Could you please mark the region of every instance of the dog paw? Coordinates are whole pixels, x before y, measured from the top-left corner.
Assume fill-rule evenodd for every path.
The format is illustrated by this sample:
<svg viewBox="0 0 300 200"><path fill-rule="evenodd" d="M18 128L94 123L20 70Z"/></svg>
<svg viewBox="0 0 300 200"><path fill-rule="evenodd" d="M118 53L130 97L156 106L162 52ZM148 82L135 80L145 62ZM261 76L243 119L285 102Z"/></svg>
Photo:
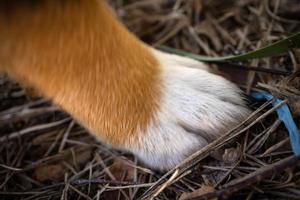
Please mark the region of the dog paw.
<svg viewBox="0 0 300 200"><path fill-rule="evenodd" d="M250 112L247 107L241 90L234 84L220 76L208 72L206 66L199 62L185 58L155 51L155 55L159 60L162 68L161 77L162 96L159 101L159 109L145 132L139 134L135 141L130 143L130 148L132 152L140 158L140 160L150 167L162 170L167 170L178 164L184 159L196 151L204 147L229 129L243 120Z"/></svg>

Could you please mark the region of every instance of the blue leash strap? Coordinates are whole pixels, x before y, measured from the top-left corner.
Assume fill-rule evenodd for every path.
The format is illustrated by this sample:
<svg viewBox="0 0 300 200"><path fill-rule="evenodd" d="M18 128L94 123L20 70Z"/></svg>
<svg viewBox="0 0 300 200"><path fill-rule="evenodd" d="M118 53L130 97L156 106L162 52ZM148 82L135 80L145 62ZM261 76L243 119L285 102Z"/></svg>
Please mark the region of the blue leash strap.
<svg viewBox="0 0 300 200"><path fill-rule="evenodd" d="M288 106L284 103L281 107L279 107L276 111L280 120L283 122L289 133L291 146L293 151L296 156L300 156L300 133L293 119L292 115ZM273 97L270 93L266 92L251 92L251 96L255 98L257 100L267 100L271 101L272 99L272 106L276 106L282 103L282 101Z"/></svg>

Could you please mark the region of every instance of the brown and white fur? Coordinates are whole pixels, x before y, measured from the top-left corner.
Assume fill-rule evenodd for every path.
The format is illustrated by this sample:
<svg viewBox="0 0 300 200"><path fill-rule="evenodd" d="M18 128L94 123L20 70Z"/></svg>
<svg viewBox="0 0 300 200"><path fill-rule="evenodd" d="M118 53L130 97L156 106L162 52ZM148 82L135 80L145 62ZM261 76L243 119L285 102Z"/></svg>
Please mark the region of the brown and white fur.
<svg viewBox="0 0 300 200"><path fill-rule="evenodd" d="M192 153L202 148L228 129L245 118L249 112L245 105L241 91L232 83L219 76L209 72L208 68L202 63L186 58L161 52L143 43L127 30L114 17L104 0L0 0L0 68L13 78L26 85L34 87L45 96L50 98L68 112L102 141L116 148L127 150L137 155L139 159L150 167L162 170L170 169Z"/></svg>

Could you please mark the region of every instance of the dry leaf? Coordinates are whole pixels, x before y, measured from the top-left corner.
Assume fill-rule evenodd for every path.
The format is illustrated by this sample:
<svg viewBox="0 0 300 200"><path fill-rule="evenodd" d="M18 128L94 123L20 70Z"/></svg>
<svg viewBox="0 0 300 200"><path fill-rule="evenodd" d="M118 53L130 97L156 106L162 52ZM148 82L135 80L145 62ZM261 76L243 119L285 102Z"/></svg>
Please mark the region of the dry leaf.
<svg viewBox="0 0 300 200"><path fill-rule="evenodd" d="M35 176L37 180L42 182L48 180L61 180L63 177L66 171L66 169L60 164L54 164L50 165L45 165L37 167L34 172L34 176Z"/></svg>
<svg viewBox="0 0 300 200"><path fill-rule="evenodd" d="M222 157L223 157L223 159L224 163L232 165L236 163L240 158L241 157L241 153L242 153L240 148L227 148L224 153Z"/></svg>
<svg viewBox="0 0 300 200"><path fill-rule="evenodd" d="M77 149L73 157L71 153L66 155L66 157L62 157L61 160L56 160L51 162L51 163L39 166L34 170L34 175L36 179L42 182L48 180L61 180L64 178L64 174L69 171L67 167L65 167L65 163L71 166L76 169L77 167L78 169L80 165L84 164L90 160L91 158L92 153L92 149Z"/></svg>
<svg viewBox="0 0 300 200"><path fill-rule="evenodd" d="M109 167L110 171L114 176L117 179L115 180L120 180L124 181L133 182L134 180L134 168L125 163L122 159L116 159L113 164Z"/></svg>
<svg viewBox="0 0 300 200"><path fill-rule="evenodd" d="M183 193L179 199L180 200L186 200L197 197L201 196L207 193L213 192L215 191L214 187L206 185L202 185L202 187L190 193ZM217 198L210 198L212 199L208 199L211 200L217 200Z"/></svg>

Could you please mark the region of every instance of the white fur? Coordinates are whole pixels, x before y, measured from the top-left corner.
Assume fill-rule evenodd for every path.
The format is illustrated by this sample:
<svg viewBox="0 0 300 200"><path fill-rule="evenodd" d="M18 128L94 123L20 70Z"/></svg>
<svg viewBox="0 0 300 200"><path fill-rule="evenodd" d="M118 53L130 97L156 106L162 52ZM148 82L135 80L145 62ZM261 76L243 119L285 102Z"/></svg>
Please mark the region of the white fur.
<svg viewBox="0 0 300 200"><path fill-rule="evenodd" d="M163 170L170 169L192 153L202 148L221 134L228 128L242 120L248 115L249 111L246 107L240 89L226 79L208 72L206 66L202 63L183 57L167 54L154 50L154 54L158 59L163 69L161 77L164 89L162 98L160 102L161 107L155 116L155 119L149 127L147 132L139 134L138 143L134 142L130 142L130 149L136 155L145 163L151 167Z"/></svg>

